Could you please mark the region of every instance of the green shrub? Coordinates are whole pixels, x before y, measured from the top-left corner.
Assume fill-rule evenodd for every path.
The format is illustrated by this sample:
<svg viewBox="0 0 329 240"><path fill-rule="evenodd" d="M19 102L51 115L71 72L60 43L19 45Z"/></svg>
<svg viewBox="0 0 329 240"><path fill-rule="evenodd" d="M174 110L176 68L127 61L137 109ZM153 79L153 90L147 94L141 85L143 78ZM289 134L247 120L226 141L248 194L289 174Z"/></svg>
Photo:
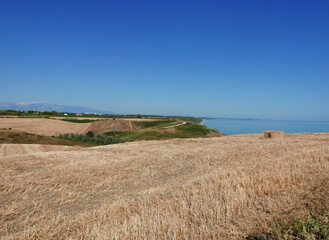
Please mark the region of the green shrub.
<svg viewBox="0 0 329 240"><path fill-rule="evenodd" d="M88 133L84 135L80 134L72 134L74 133L68 134L62 134L57 137L61 139L69 140L77 142L81 142L94 144L99 145L105 145L124 142L122 140L111 135L108 136L104 134L100 134L96 135L92 132L91 131L87 132Z"/></svg>
<svg viewBox="0 0 329 240"><path fill-rule="evenodd" d="M78 123L89 123L94 121L96 120L89 119L85 119L69 118L65 118L60 120L64 121Z"/></svg>
<svg viewBox="0 0 329 240"><path fill-rule="evenodd" d="M272 223L273 229L273 234L276 239L302 239L307 240L320 239L329 240L329 212L325 211L322 215L318 215L310 213L303 218L297 217L292 224L288 224L283 221L275 221Z"/></svg>
<svg viewBox="0 0 329 240"><path fill-rule="evenodd" d="M88 131L86 135L90 137L94 137L94 133L92 131Z"/></svg>

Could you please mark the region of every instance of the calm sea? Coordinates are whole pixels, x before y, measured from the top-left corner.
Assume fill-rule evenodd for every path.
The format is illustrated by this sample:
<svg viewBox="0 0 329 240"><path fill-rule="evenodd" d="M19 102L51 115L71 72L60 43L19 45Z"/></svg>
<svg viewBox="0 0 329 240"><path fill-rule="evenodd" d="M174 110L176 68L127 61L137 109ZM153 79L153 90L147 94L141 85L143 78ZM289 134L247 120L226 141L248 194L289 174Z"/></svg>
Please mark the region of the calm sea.
<svg viewBox="0 0 329 240"><path fill-rule="evenodd" d="M282 130L288 133L295 133L318 132L329 132L329 121L287 121L265 120L249 120L215 119L207 120L209 119L203 121L204 125L210 128L216 129L220 132L231 135L239 134L252 133L261 133L267 130Z"/></svg>

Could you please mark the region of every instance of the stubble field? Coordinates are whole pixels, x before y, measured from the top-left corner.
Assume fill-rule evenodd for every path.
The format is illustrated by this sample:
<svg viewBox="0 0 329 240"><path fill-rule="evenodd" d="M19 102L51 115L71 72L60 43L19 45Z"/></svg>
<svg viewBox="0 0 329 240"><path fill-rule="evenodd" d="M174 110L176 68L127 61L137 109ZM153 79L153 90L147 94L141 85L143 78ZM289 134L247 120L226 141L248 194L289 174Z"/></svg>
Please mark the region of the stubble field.
<svg viewBox="0 0 329 240"><path fill-rule="evenodd" d="M61 121L60 119L32 118L21 118L8 117L4 118L0 118L0 128L9 128L35 134L50 136L55 136L61 134L69 133L84 134L90 131L97 133L113 131L125 132L126 131L132 131L131 121L132 119L115 119L117 120L109 119L95 119L99 121L97 121L86 123L77 123L65 121ZM137 119L133 121L141 121Z"/></svg>
<svg viewBox="0 0 329 240"><path fill-rule="evenodd" d="M82 133L86 131L90 125L90 123L77 123L67 122L59 120L40 118L0 118L0 128L10 128L18 130L35 134L50 136L55 135L66 133Z"/></svg>
<svg viewBox="0 0 329 240"><path fill-rule="evenodd" d="M174 239L242 239L251 234L269 231L269 223L276 218L289 219L296 215L302 215L308 211L319 212L329 208L329 132L320 134L286 134L283 139L265 140L259 134L181 140L144 141L89 148L54 146L0 144L0 239Z"/></svg>

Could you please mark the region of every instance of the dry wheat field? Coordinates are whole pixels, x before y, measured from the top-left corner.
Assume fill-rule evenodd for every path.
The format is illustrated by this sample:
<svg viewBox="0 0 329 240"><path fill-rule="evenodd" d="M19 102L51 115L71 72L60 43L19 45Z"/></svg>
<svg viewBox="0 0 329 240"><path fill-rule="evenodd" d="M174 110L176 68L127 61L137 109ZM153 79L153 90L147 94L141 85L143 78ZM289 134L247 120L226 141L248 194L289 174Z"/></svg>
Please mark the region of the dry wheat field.
<svg viewBox="0 0 329 240"><path fill-rule="evenodd" d="M16 118L10 117L12 118L0 118L0 128L10 128L31 133L49 136L67 133L82 133L86 132L91 123L75 123L62 121L58 120L41 118Z"/></svg>
<svg viewBox="0 0 329 240"><path fill-rule="evenodd" d="M5 118L0 118L0 128L10 128L30 133L49 136L62 134L69 133L73 133L84 134L89 131L94 131L92 132L99 133L113 131L132 131L131 121L132 119L119 119L115 120L109 119L96 119L97 121L89 123L76 123L58 120L61 118L54 119L36 118L21 118L7 117ZM133 121L140 121L140 119L136 119L138 120ZM144 119L148 121L150 119Z"/></svg>
<svg viewBox="0 0 329 240"><path fill-rule="evenodd" d="M136 142L89 148L36 145L26 145L4 144L0 145L0 239L208 239L242 239L251 234L268 231L270 222L277 218L289 219L297 214L301 215L307 211L320 211L329 208L329 133L317 134L285 134L283 139L264 139L257 134L211 138Z"/></svg>

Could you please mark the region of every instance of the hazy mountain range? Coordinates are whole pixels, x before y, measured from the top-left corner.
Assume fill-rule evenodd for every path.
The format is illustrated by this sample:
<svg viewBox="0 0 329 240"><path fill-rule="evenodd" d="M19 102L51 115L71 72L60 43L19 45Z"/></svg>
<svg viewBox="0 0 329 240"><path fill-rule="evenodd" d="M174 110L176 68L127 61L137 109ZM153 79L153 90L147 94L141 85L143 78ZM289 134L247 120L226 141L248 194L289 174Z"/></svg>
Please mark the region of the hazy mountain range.
<svg viewBox="0 0 329 240"><path fill-rule="evenodd" d="M100 113L115 114L114 112L104 111L99 110L85 107L77 106L73 106L59 105L51 103L45 102L35 102L31 103L23 102L3 102L5 103L0 103L0 109L3 110L13 110L26 111L30 110L37 111L55 111L60 112L81 113Z"/></svg>

